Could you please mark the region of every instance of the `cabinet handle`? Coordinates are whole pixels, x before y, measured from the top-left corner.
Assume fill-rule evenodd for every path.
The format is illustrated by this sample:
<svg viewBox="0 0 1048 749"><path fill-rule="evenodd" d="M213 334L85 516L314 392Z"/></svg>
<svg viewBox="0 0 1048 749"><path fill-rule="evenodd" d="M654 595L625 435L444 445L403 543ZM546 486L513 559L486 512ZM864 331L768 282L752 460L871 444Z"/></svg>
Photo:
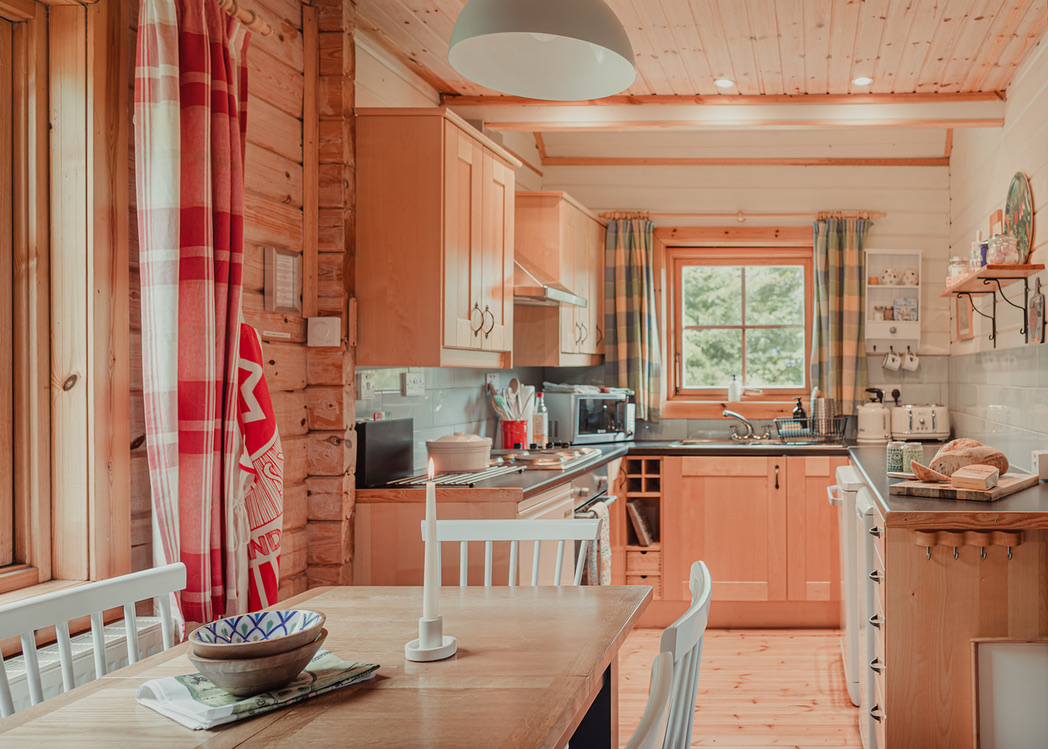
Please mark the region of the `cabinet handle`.
<svg viewBox="0 0 1048 749"><path fill-rule="evenodd" d="M780 468L777 463L775 466L775 482L774 487L776 490L779 489L779 472Z"/></svg>
<svg viewBox="0 0 1048 749"><path fill-rule="evenodd" d="M596 343L599 347L603 340L603 332L600 326L597 324L596 329L597 338Z"/></svg>
<svg viewBox="0 0 1048 749"><path fill-rule="evenodd" d="M494 314L490 309L488 305L486 305L482 317L482 327L483 325L483 320L486 315L491 315L491 323L490 327L484 330L484 336L486 340L494 329L496 320Z"/></svg>
<svg viewBox="0 0 1048 749"><path fill-rule="evenodd" d="M475 303L470 312L470 328L474 336L478 336L483 326L483 312L480 311L479 303ZM481 316L481 320L475 328L473 324L474 312L479 312Z"/></svg>
<svg viewBox="0 0 1048 749"><path fill-rule="evenodd" d="M580 340L580 344L585 342L588 338L588 330L587 326L583 323L579 323L581 332L582 332L582 336Z"/></svg>
<svg viewBox="0 0 1048 749"><path fill-rule="evenodd" d="M869 666L871 670L878 674L882 674L884 667L879 658L875 658L869 662Z"/></svg>
<svg viewBox="0 0 1048 749"><path fill-rule="evenodd" d="M575 336L574 340L576 347L580 344L581 338L581 326L579 322L574 323Z"/></svg>
<svg viewBox="0 0 1048 749"><path fill-rule="evenodd" d="M880 707L879 704L876 704L870 708L869 713L870 717L878 722L882 721L883 716L880 711Z"/></svg>
<svg viewBox="0 0 1048 749"><path fill-rule="evenodd" d="M868 575L869 579L876 583L880 583L883 578L883 573L878 570L872 570Z"/></svg>
<svg viewBox="0 0 1048 749"><path fill-rule="evenodd" d="M881 537L881 531L878 526L872 526L868 531L869 534L875 537Z"/></svg>
<svg viewBox="0 0 1048 749"><path fill-rule="evenodd" d="M879 614L875 614L868 618L869 625L870 624L874 627L879 629L883 623L883 621Z"/></svg>

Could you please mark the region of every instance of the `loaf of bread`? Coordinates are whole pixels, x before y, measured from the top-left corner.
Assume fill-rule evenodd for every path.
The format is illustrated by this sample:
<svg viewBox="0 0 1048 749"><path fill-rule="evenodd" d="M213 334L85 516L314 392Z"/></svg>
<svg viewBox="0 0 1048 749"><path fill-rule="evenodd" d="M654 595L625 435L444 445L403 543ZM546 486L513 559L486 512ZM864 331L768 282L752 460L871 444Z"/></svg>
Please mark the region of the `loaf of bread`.
<svg viewBox="0 0 1048 749"><path fill-rule="evenodd" d="M943 447L931 462L929 466L931 470L948 477L960 468L974 464L988 465L997 468L1002 477L1009 469L1009 463L1003 452L992 447L980 444L973 446L961 446L948 450L946 448L958 442L974 442L974 440L956 440Z"/></svg>

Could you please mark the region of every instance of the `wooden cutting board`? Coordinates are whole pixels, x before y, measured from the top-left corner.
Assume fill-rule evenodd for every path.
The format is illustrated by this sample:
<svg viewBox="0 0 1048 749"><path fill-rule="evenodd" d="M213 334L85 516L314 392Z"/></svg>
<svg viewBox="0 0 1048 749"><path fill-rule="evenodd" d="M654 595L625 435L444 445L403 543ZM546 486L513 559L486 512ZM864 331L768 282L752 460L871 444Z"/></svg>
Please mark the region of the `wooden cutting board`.
<svg viewBox="0 0 1048 749"><path fill-rule="evenodd" d="M1037 484L1039 479L1036 474L1006 474L993 489L986 491L956 488L947 483L935 483L915 481L902 481L889 486L889 494L940 499L987 501L993 501Z"/></svg>

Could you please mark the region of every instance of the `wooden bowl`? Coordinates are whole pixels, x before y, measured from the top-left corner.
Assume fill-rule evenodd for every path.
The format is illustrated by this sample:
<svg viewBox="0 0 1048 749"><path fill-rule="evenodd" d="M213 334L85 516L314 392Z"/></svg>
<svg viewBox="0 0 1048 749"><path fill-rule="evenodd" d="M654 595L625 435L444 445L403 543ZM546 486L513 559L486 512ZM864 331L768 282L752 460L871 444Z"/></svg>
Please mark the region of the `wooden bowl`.
<svg viewBox="0 0 1048 749"><path fill-rule="evenodd" d="M307 610L292 609L288 610L264 611L229 617L206 624L194 630L189 637L190 651L200 658L219 659L256 658L293 650L314 641L324 625L326 618L324 614Z"/></svg>
<svg viewBox="0 0 1048 749"><path fill-rule="evenodd" d="M322 629L314 641L294 649L272 655L252 658L214 659L200 657L191 652L187 656L201 674L218 687L237 697L246 697L285 686L299 675L317 652L327 636L327 629Z"/></svg>

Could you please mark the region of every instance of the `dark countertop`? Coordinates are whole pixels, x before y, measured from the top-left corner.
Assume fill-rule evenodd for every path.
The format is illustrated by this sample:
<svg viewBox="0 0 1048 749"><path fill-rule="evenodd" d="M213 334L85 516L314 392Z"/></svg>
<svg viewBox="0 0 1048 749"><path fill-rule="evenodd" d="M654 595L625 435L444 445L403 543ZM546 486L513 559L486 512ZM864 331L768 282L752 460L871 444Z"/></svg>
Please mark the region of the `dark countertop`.
<svg viewBox="0 0 1048 749"><path fill-rule="evenodd" d="M856 446L849 449L849 455L866 482L885 515L886 525L891 526L917 528L975 527L982 528L1048 528L1048 483L1043 482L992 502L933 499L889 494L889 486L900 481L886 476L886 447L879 446ZM924 444L925 466L931 460L941 443Z"/></svg>

